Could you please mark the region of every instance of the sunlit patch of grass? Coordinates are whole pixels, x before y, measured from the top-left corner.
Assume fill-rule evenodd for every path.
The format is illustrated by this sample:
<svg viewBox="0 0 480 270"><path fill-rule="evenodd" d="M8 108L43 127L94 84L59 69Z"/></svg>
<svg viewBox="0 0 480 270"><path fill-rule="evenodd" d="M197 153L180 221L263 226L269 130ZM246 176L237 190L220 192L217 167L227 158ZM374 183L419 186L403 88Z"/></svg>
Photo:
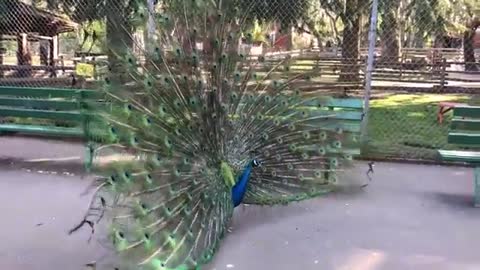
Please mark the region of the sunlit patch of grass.
<svg viewBox="0 0 480 270"><path fill-rule="evenodd" d="M431 159L437 157L437 149L454 149L454 146L447 144L447 138L451 116L451 112L447 113L443 123L439 124L437 120L438 103L443 101L474 104L480 100L478 97L474 98L464 94L447 95L433 94L401 94L389 96L381 99L372 100L371 105L370 116L368 120L368 132L369 144L366 148L368 155L377 156L391 156L407 158L422 158Z"/></svg>
<svg viewBox="0 0 480 270"><path fill-rule="evenodd" d="M436 105L440 102L467 102L470 97L466 95L452 95L430 94L400 94L398 95L393 95L386 98L379 99L371 101L371 107L387 107L411 105L425 105L432 104Z"/></svg>

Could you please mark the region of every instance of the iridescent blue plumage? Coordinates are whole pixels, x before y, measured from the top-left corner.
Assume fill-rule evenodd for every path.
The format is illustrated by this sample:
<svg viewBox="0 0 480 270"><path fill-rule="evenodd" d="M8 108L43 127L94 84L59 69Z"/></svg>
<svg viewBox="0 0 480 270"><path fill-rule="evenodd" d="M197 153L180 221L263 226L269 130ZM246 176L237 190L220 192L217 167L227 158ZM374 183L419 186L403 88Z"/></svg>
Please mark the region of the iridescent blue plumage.
<svg viewBox="0 0 480 270"><path fill-rule="evenodd" d="M258 166L258 162L256 160L252 160L254 161L248 163L240 176L236 184L232 189L232 199L234 204L234 208L241 204L245 195L250 177L251 171L254 166Z"/></svg>

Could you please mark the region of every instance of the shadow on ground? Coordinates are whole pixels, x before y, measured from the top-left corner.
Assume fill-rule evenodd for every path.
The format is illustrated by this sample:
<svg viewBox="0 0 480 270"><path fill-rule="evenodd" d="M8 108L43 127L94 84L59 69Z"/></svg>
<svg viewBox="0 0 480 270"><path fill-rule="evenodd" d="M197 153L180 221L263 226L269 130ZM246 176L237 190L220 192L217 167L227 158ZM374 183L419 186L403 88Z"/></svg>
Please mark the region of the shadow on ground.
<svg viewBox="0 0 480 270"><path fill-rule="evenodd" d="M439 203L439 204L443 204L446 207L452 208L452 210L455 210L464 209L472 206L473 202L473 198L471 194L455 194L440 192L435 192L429 193L427 192L423 194L427 198L432 198L430 199Z"/></svg>

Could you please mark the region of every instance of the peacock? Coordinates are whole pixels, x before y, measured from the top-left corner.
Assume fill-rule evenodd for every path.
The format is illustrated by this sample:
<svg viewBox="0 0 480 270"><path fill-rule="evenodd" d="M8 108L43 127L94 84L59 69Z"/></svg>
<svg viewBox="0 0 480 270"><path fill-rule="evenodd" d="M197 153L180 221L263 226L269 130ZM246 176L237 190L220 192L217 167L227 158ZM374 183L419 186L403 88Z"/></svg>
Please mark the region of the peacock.
<svg viewBox="0 0 480 270"><path fill-rule="evenodd" d="M207 0L157 1L154 13L145 0L135 0L127 23L136 27L145 26L150 16L154 16L155 34L141 44L136 42L122 51L113 51L116 68L111 67L99 87L103 96L101 101L84 102L85 110L92 119L87 125L90 154L96 156L106 153L121 153L123 158L106 163L93 164L92 172L98 175L93 186L93 196L84 219L72 232L86 224L92 227L101 220L105 221L108 245L118 254L119 259L111 269L143 269L148 270L197 269L211 261L227 231L235 208L242 204L264 205L268 206L306 200L335 190L339 179L353 164L352 150L358 142L358 137L342 128L335 116L337 111L327 109L331 97L304 95L298 86L312 79L315 71L294 72L290 69L296 59L287 55L274 62L265 55L252 55L243 45L252 41L251 22L237 0Z"/></svg>

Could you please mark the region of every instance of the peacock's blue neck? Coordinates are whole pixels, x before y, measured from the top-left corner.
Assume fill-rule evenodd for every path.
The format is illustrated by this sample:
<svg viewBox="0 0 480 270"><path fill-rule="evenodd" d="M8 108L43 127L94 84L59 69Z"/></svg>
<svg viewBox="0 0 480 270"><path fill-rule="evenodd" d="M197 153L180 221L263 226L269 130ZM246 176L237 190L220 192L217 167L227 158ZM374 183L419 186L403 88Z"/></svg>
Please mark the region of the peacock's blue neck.
<svg viewBox="0 0 480 270"><path fill-rule="evenodd" d="M238 180L236 184L233 186L232 191L232 199L234 204L234 208L241 204L244 198L252 169L252 162L249 162L248 164L243 171Z"/></svg>

